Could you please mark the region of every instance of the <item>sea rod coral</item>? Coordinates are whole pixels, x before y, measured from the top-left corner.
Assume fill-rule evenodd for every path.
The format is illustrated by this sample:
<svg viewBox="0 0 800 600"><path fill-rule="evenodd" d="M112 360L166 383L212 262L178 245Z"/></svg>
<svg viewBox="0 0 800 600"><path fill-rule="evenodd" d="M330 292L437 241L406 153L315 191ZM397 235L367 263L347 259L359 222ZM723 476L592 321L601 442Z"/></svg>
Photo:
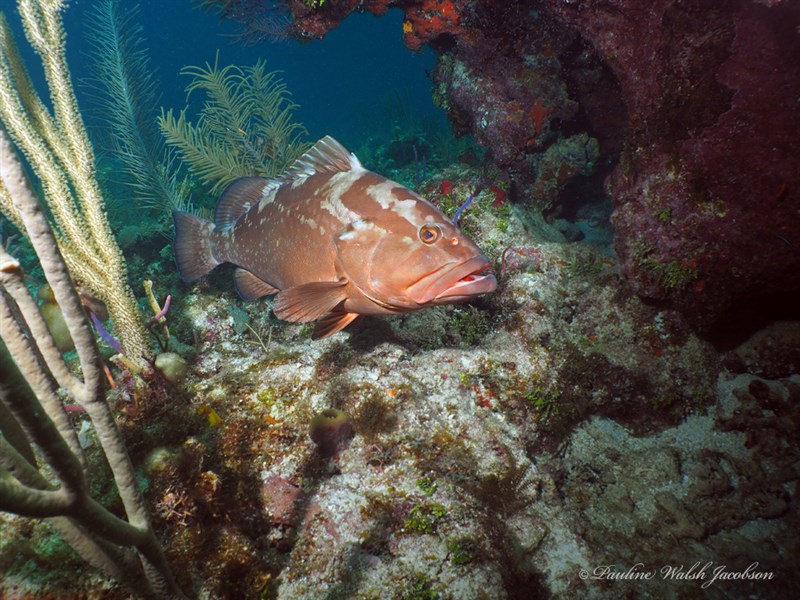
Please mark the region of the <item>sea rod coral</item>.
<svg viewBox="0 0 800 600"><path fill-rule="evenodd" d="M111 577L140 590L145 576L143 594L147 597L180 597L150 523L130 460L105 396L104 377L98 350L78 296L43 211L29 187L21 165L4 131L0 128L0 181L6 195L13 200L16 214L29 237L61 308L78 353L82 379L75 376L64 361L24 281L21 265L0 246L0 337L12 361L0 356L0 402L3 415L0 442L0 510L31 517L46 518L62 536L87 561ZM86 459L59 396L62 391L84 408L91 419L117 485L127 521L114 515L89 495ZM46 476L35 465L31 445L39 450L52 475Z"/></svg>
<svg viewBox="0 0 800 600"><path fill-rule="evenodd" d="M108 224L102 195L96 179L96 160L78 108L66 62L65 35L60 17L66 3L61 0L20 0L18 6L29 41L41 58L51 97L52 113L37 93L19 53L4 14L0 12L0 122L24 156L41 182L45 201L56 226L56 240L72 276L106 304L126 354L132 363L143 366L150 353L146 333L137 313L135 300L127 282L126 265ZM22 220L7 189L0 186L0 211L22 231Z"/></svg>

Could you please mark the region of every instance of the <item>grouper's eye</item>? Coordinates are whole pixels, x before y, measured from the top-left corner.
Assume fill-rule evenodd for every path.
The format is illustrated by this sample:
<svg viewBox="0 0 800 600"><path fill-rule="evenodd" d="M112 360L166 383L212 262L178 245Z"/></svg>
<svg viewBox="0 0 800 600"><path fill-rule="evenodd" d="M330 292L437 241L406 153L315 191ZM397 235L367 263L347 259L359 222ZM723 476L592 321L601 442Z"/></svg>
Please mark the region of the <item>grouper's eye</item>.
<svg viewBox="0 0 800 600"><path fill-rule="evenodd" d="M440 238L442 234L441 230L438 225L432 225L428 224L421 227L419 231L419 237L422 242L429 245L434 243Z"/></svg>

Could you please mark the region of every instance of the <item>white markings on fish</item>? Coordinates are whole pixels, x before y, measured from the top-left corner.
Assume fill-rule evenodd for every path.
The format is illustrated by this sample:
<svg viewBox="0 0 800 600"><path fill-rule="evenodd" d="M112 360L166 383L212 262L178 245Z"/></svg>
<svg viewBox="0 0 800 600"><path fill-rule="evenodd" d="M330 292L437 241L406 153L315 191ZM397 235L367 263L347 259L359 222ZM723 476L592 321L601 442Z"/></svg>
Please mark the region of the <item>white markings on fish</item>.
<svg viewBox="0 0 800 600"><path fill-rule="evenodd" d="M417 205L417 200L412 199L402 200L398 200L395 193L398 184L391 181L385 181L368 187L366 193L376 201L383 209L392 211L412 224L419 224L420 214Z"/></svg>
<svg viewBox="0 0 800 600"><path fill-rule="evenodd" d="M361 163L354 153L350 153L349 158L352 171L364 171L366 170Z"/></svg>
<svg viewBox="0 0 800 600"><path fill-rule="evenodd" d="M320 208L324 209L341 223L345 224L353 222L359 219L359 214L347 208L343 203L341 199L344 194L359 180L362 174L358 172L349 171L337 173L332 176L327 184L323 188L325 198L320 204Z"/></svg>
<svg viewBox="0 0 800 600"><path fill-rule="evenodd" d="M274 185L270 182L268 182L262 191L262 197L258 203L258 214L262 211L269 205L273 203L277 194L278 190L281 186Z"/></svg>
<svg viewBox="0 0 800 600"><path fill-rule="evenodd" d="M381 236L388 232L384 229L379 227L374 223L365 219L358 219L350 224L342 233L338 235L338 240L347 241L355 239L363 232L373 230L377 231Z"/></svg>
<svg viewBox="0 0 800 600"><path fill-rule="evenodd" d="M409 223L414 224L419 223L420 214L417 208L417 201L412 199L407 200L400 200L396 201L391 210L400 216L406 219Z"/></svg>
<svg viewBox="0 0 800 600"><path fill-rule="evenodd" d="M305 225L308 225L311 229L316 230L322 232L322 228L319 226L315 220L311 218L307 218L301 214L298 218L301 223Z"/></svg>
<svg viewBox="0 0 800 600"><path fill-rule="evenodd" d="M380 183L369 186L366 190L366 194L371 197L384 209L390 209L393 203L397 201L393 191L397 186L397 184L387 180Z"/></svg>

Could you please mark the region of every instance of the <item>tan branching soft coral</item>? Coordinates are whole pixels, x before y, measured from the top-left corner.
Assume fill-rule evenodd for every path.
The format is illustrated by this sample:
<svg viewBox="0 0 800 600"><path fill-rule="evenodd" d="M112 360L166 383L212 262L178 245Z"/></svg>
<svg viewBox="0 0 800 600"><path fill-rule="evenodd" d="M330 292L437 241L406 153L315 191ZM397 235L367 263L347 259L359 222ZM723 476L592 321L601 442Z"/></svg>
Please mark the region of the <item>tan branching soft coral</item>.
<svg viewBox="0 0 800 600"><path fill-rule="evenodd" d="M103 198L96 177L96 160L78 108L66 62L65 39L61 16L65 3L61 0L20 0L18 6L28 40L41 58L53 108L52 113L35 90L4 15L0 12L0 122L26 159L41 182L44 199L57 229L58 245L73 278L105 303L128 358L142 367L151 353L144 328L139 317L134 296L128 285L126 264L108 225ZM6 189L0 184L0 211L24 232L20 218Z"/></svg>

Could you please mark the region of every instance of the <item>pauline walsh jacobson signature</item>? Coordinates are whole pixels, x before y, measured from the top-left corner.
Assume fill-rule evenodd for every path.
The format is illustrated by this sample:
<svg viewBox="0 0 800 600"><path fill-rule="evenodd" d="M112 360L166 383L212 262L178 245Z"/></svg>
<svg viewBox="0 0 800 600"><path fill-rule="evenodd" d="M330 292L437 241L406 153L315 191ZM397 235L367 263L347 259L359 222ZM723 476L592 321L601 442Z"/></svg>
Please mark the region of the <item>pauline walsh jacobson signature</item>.
<svg viewBox="0 0 800 600"><path fill-rule="evenodd" d="M716 565L710 561L703 563L698 561L688 567L681 565L666 565L659 568L647 569L643 563L637 563L624 571L620 570L614 565L603 565L595 567L590 571L582 568L579 573L580 578L586 580L651 580L657 578L665 580L684 580L701 582L700 587L704 589L714 585L717 581L732 580L772 580L775 574L769 571L759 571L759 562L754 562L742 570L729 569L726 565Z"/></svg>

